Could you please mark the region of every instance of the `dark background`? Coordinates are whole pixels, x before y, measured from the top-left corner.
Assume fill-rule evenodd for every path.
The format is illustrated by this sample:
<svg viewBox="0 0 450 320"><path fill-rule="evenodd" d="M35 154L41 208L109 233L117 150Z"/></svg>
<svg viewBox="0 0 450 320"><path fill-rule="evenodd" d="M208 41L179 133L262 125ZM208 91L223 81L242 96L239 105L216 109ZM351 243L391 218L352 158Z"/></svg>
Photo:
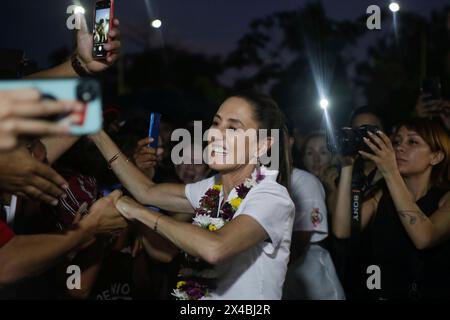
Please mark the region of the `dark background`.
<svg viewBox="0 0 450 320"><path fill-rule="evenodd" d="M398 28L394 30L392 13L386 9L390 1L358 0L329 1L259 0L116 0L116 15L121 21L123 56L118 66L103 76L106 103L126 108L162 111L175 117L206 118L230 92L243 89L255 89L271 94L281 106L295 125L305 131L322 126L321 113L317 106L320 88L324 87L331 104L330 111L335 122L344 123L352 109L365 103L376 107L394 122L410 110L418 97L421 80L426 76L440 76L445 97L449 95L449 62L448 0L412 0L400 2L401 9L397 16ZM22 49L28 62L24 74L63 62L73 50L73 32L66 29L66 8L74 1L58 0L45 0L35 1L3 1L0 13L2 48ZM366 29L367 7L373 3L382 7L382 29L378 31ZM93 1L80 1L87 11L86 15L91 26ZM150 27L150 21L155 18L162 19L163 27L156 31Z"/></svg>

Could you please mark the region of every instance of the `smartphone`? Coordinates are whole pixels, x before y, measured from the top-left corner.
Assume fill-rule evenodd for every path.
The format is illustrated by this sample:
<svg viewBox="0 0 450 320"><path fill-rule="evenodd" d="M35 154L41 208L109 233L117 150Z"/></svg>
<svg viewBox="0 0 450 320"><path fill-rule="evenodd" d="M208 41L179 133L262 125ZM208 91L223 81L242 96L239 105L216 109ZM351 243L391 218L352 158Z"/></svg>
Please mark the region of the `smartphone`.
<svg viewBox="0 0 450 320"><path fill-rule="evenodd" d="M438 77L427 77L422 81L421 92L424 101L441 100L442 98L441 85L440 78Z"/></svg>
<svg viewBox="0 0 450 320"><path fill-rule="evenodd" d="M149 147L154 148L158 147L158 143L160 124L161 114L157 113L151 113L150 118L149 133L149 137L153 138L153 142L148 145Z"/></svg>
<svg viewBox="0 0 450 320"><path fill-rule="evenodd" d="M100 84L96 80L87 78L77 78L71 79L44 79L22 80L16 80L0 81L0 90L9 90L29 88L34 88L40 91L43 99L56 100L77 100L83 103L84 107L82 111L77 113L81 121L70 125L70 133L73 135L82 135L93 134L101 130L102 126L102 100ZM61 116L44 119L50 121L59 121L64 122L69 114Z"/></svg>
<svg viewBox="0 0 450 320"><path fill-rule="evenodd" d="M96 59L105 59L107 56L107 52L104 48L104 45L109 42L109 37L108 35L113 26L114 12L114 0L100 0L95 3L94 15L93 38L93 57Z"/></svg>

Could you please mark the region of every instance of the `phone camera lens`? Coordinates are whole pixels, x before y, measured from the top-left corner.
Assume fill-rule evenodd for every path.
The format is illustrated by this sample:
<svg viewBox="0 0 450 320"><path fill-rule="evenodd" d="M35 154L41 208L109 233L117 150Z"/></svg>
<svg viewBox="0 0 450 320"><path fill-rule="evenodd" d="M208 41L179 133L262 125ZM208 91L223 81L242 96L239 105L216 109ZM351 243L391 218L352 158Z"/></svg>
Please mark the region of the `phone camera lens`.
<svg viewBox="0 0 450 320"><path fill-rule="evenodd" d="M95 100L97 97L99 90L98 84L95 81L91 80L82 80L82 82L78 85L77 90L77 99L83 102L87 102Z"/></svg>

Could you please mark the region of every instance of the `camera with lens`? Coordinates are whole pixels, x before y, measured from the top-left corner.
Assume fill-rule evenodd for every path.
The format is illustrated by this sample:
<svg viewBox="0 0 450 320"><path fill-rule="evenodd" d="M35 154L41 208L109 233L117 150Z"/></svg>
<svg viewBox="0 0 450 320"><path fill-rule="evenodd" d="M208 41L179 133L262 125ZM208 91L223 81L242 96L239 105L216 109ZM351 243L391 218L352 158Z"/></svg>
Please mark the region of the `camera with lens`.
<svg viewBox="0 0 450 320"><path fill-rule="evenodd" d="M328 148L331 152L339 154L343 156L353 156L357 155L359 150L371 153L373 153L364 141L363 138L369 138L368 132L375 134L379 130L378 126L370 125L364 125L357 128L344 127L332 133L328 132L327 135L327 144Z"/></svg>

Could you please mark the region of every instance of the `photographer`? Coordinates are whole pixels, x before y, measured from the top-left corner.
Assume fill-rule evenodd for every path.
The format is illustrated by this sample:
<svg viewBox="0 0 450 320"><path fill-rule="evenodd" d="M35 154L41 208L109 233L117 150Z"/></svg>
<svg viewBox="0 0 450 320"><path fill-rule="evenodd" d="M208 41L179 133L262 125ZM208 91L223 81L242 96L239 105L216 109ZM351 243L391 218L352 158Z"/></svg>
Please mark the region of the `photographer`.
<svg viewBox="0 0 450 320"><path fill-rule="evenodd" d="M447 239L450 234L450 217L448 213L450 209L449 174L450 140L443 126L435 121L424 119L413 119L399 125L395 133L393 144L383 132L379 131L375 134L368 132L368 137L363 140L371 152L359 151L359 155L374 162L384 180L381 187L364 200L361 211L361 229L368 229L371 242L371 264L379 266L381 273L381 290L376 290L375 295L380 299L397 299L448 298L450 294L450 243ZM345 157L342 162L341 178L339 182L337 204L333 214L332 227L334 235L341 240L351 237L351 180L355 157Z"/></svg>

